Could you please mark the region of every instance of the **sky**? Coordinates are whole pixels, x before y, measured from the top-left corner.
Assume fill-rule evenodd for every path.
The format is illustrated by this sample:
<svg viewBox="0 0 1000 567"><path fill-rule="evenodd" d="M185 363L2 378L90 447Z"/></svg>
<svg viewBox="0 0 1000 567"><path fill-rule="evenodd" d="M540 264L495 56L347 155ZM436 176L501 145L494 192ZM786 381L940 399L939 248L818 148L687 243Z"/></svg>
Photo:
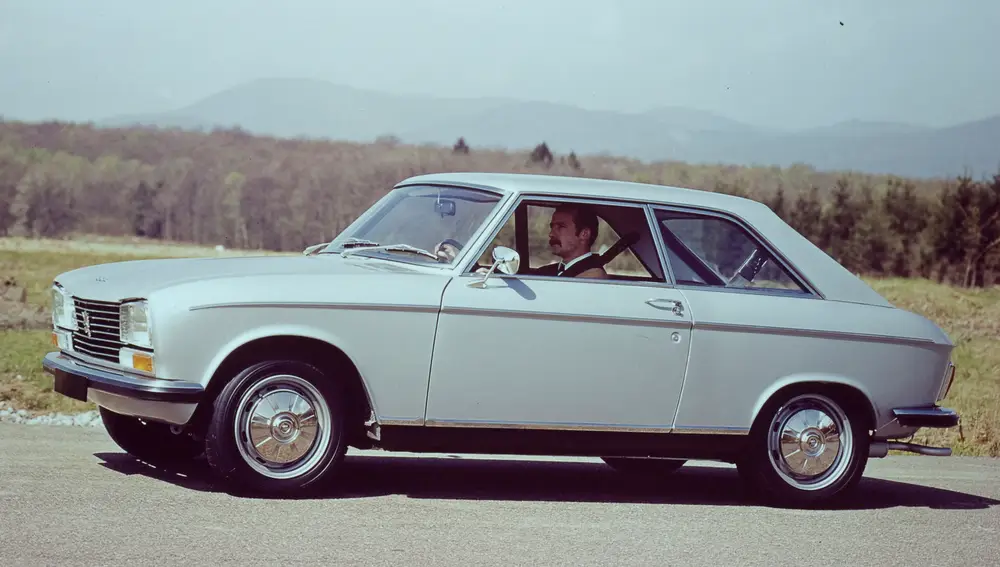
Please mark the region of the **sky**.
<svg viewBox="0 0 1000 567"><path fill-rule="evenodd" d="M451 0L0 0L0 116L24 120L101 120L110 116L171 110L241 83L264 77L307 77L367 89L448 97L504 97L565 103L585 108L633 112L663 106L681 106L705 110L753 124L777 128L808 128L848 120L898 121L931 126L944 126L1000 114L1000 75L995 58L1000 51L1000 1L989 0Z"/></svg>

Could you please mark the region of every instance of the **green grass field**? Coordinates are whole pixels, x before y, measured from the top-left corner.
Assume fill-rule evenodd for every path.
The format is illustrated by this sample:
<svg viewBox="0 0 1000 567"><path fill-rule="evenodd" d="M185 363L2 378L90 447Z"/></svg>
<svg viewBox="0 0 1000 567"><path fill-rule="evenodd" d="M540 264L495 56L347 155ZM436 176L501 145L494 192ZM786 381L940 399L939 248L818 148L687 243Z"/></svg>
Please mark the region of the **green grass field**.
<svg viewBox="0 0 1000 567"><path fill-rule="evenodd" d="M962 426L946 431L924 430L913 441L950 445L956 454L1000 457L1000 316L1000 288L981 290L964 290L921 280L888 279L868 281L894 304L928 317L943 327L957 345L954 356L957 367L956 379L945 405L961 412ZM0 283L10 278L27 291L27 307L49 309L48 287L55 275L73 268L130 259L247 254L239 251L218 252L209 248L109 239L88 242L42 241L0 238ZM15 407L38 413L81 411L94 408L53 393L51 377L41 370L40 360L51 347L47 328L13 329L0 327L0 400L10 401ZM11 309L14 303L0 303L0 309Z"/></svg>

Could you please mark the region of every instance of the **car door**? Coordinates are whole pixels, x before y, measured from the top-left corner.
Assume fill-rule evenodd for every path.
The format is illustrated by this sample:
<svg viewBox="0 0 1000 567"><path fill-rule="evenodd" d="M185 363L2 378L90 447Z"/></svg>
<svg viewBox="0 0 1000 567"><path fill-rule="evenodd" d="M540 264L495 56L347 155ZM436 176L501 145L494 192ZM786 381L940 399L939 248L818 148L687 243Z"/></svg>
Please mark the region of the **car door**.
<svg viewBox="0 0 1000 567"><path fill-rule="evenodd" d="M667 207L653 207L653 213L674 279L696 315L684 391L674 426L679 431L703 431L747 433L751 416L763 393L777 388L785 378L814 370L818 362L834 357L863 368L870 360L861 346L842 337L815 350L815 331L845 331L838 324L863 315L862 306L829 303L819 299L776 253L731 216L715 212Z"/></svg>
<svg viewBox="0 0 1000 567"><path fill-rule="evenodd" d="M483 276L471 274L453 279L444 292L432 363L426 411L427 425L464 425L582 429L622 429L652 430L671 428L685 374L691 331L691 316L681 292L665 284L532 276L493 275L482 289L468 286Z"/></svg>

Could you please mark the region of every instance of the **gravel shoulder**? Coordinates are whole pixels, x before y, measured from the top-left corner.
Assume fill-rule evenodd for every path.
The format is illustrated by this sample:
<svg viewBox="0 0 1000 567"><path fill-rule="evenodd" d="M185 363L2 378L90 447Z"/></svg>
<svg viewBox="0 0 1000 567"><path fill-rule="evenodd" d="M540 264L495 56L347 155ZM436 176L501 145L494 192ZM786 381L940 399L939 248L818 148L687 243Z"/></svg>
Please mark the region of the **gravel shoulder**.
<svg viewBox="0 0 1000 567"><path fill-rule="evenodd" d="M100 427L52 427L0 423L0 526L6 559L13 564L177 564L190 561L231 564L281 557L299 564L374 565L734 565L741 564L878 565L987 565L1000 563L1000 459L897 457L873 461L856 497L837 509L807 511L774 509L756 505L743 491L731 467L698 462L689 464L673 479L657 484L636 482L616 474L594 459L549 459L351 452L337 485L287 501L232 496L194 470L184 474L157 471L134 461L118 449Z"/></svg>
<svg viewBox="0 0 1000 567"><path fill-rule="evenodd" d="M36 425L73 426L81 427L102 428L103 432L103 424L100 414L97 410L71 413L61 412L50 412L46 413L30 412L24 409L19 409L5 401L0 401L0 423Z"/></svg>

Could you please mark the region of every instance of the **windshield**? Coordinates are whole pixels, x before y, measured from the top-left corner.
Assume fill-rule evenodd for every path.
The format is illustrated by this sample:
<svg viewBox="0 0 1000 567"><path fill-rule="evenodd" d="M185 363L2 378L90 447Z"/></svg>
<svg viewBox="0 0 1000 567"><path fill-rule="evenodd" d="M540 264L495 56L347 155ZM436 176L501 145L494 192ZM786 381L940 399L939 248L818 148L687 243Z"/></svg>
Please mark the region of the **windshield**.
<svg viewBox="0 0 1000 567"><path fill-rule="evenodd" d="M483 190L449 187L411 186L394 189L351 225L325 248L324 253L347 252L353 254L396 258L414 262L452 264L492 215L503 195Z"/></svg>

